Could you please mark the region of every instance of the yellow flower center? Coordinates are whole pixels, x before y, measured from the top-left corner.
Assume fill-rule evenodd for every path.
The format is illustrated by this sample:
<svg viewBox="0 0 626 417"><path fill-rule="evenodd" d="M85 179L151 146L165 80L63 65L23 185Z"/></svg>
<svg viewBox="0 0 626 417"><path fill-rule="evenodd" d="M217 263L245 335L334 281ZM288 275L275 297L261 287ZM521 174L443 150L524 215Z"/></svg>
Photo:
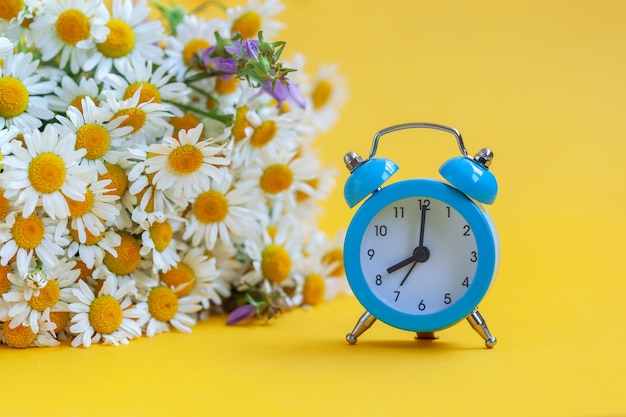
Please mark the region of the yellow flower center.
<svg viewBox="0 0 626 417"><path fill-rule="evenodd" d="M246 117L246 115L249 109L246 105L236 108L236 114L234 123L232 129L232 134L235 141L239 141L245 137L245 128L251 125L250 124Z"/></svg>
<svg viewBox="0 0 626 417"><path fill-rule="evenodd" d="M58 311L54 312L50 312L50 322L56 323L56 327L55 332L57 333L64 329L67 324L69 320L69 312L62 311Z"/></svg>
<svg viewBox="0 0 626 417"><path fill-rule="evenodd" d="M94 160L103 157L109 148L110 142L110 137L108 131L103 126L95 124L85 124L76 131L76 141L75 148L78 149L84 148L87 152L84 158L91 160Z"/></svg>
<svg viewBox="0 0 626 417"><path fill-rule="evenodd" d="M139 103L144 103L152 101L154 103L161 103L161 98L160 93L157 87L152 84L148 83L141 82L137 82L130 85L125 90L123 98L128 99L134 96L135 92L141 87L141 92L139 98Z"/></svg>
<svg viewBox="0 0 626 417"><path fill-rule="evenodd" d="M29 94L22 81L16 78L8 76L9 77L0 77L0 116L6 119L10 119L23 113L27 109L29 100Z"/></svg>
<svg viewBox="0 0 626 417"><path fill-rule="evenodd" d="M75 107L82 113L83 113L82 100L83 98L90 97L90 98L94 103L97 107L99 104L99 100L93 97L85 95L81 95L76 97L71 101L69 105Z"/></svg>
<svg viewBox="0 0 626 417"><path fill-rule="evenodd" d="M344 273L343 250L340 248L336 248L330 250L323 255L322 259L322 263L326 265L335 264L336 266L333 270L329 272L329 276L336 277L343 277Z"/></svg>
<svg viewBox="0 0 626 417"><path fill-rule="evenodd" d="M32 308L40 312L44 312L47 308L51 308L60 300L60 289L58 284L56 280L49 280L44 288L39 289L39 294L32 296L28 303Z"/></svg>
<svg viewBox="0 0 626 417"><path fill-rule="evenodd" d="M234 21L231 29L231 34L240 33L244 39L249 39L255 37L261 28L261 17L255 10L250 10L239 17Z"/></svg>
<svg viewBox="0 0 626 417"><path fill-rule="evenodd" d="M228 199L221 193L214 190L209 190L198 195L193 205L194 214L198 220L204 223L211 223L224 221L229 211Z"/></svg>
<svg viewBox="0 0 626 417"><path fill-rule="evenodd" d="M172 150L168 157L169 164L173 171L179 174L186 175L197 171L201 167L203 159L202 152L192 144L185 144Z"/></svg>
<svg viewBox="0 0 626 417"><path fill-rule="evenodd" d="M12 283L11 282L8 278L8 274L12 272L11 266L7 265L0 265L0 295L4 294L4 293L8 292L11 287Z"/></svg>
<svg viewBox="0 0 626 417"><path fill-rule="evenodd" d="M11 322L8 321L3 324L3 331L5 340L8 345L14 348L21 348L21 349L29 347L36 340L37 336L29 327L21 325L21 324L14 328L10 328L9 323Z"/></svg>
<svg viewBox="0 0 626 417"><path fill-rule="evenodd" d="M293 174L291 170L288 166L281 164L275 164L267 167L262 175L260 179L260 186L265 193L272 194L276 194L288 189L291 185L293 181Z"/></svg>
<svg viewBox="0 0 626 417"><path fill-rule="evenodd" d="M93 206L94 202L94 194L87 188L84 201L77 201L69 198L65 195L65 199L68 205L71 217L76 218L80 217L90 212Z"/></svg>
<svg viewBox="0 0 626 417"><path fill-rule="evenodd" d="M164 251L168 246L172 240L173 232L172 228L169 222L167 220L160 223L156 222L151 225L149 231L150 236L155 245L155 249L160 252Z"/></svg>
<svg viewBox="0 0 626 417"><path fill-rule="evenodd" d="M104 237L104 231L96 235L91 234L91 232L87 229L85 229L86 238L84 242L81 242L78 233L78 231L70 226L69 228L70 236L76 241L88 246L95 245Z"/></svg>
<svg viewBox="0 0 626 417"><path fill-rule="evenodd" d="M0 3L0 18L9 21L13 18L17 17L20 11L23 9L24 5L23 0L2 0Z"/></svg>
<svg viewBox="0 0 626 417"><path fill-rule="evenodd" d="M151 289L148 299L148 308L151 315L156 319L162 322L167 322L173 318L178 311L178 298L175 292L166 286L158 286Z"/></svg>
<svg viewBox="0 0 626 417"><path fill-rule="evenodd" d="M179 286L183 284L189 284L175 292L178 297L182 297L190 293L194 286L195 282L195 275L192 269L186 264L182 263L178 263L177 266L172 268L166 272L160 272L160 280L169 287L177 288Z"/></svg>
<svg viewBox="0 0 626 417"><path fill-rule="evenodd" d="M270 119L266 121L262 122L262 124L255 129L251 136L250 141L251 145L256 147L260 147L264 146L268 143L273 140L276 134L277 130L276 123Z"/></svg>
<svg viewBox="0 0 626 417"><path fill-rule="evenodd" d="M111 58L118 58L123 57L130 53L133 49L135 44L135 35L131 27L125 22L119 19L110 19L106 25L109 28L110 32L105 42L96 45L98 49L104 56Z"/></svg>
<svg viewBox="0 0 626 417"><path fill-rule="evenodd" d="M59 155L52 153L41 153L32 159L28 168L28 177L34 189L41 193L47 194L59 190L64 183L66 178L66 168L63 160Z"/></svg>
<svg viewBox="0 0 626 417"><path fill-rule="evenodd" d="M31 214L28 218L24 218L20 213L16 218L15 222L11 229L12 235L17 245L21 248L29 250L38 247L43 240L44 239L45 227L40 217L35 214Z"/></svg>
<svg viewBox="0 0 626 417"><path fill-rule="evenodd" d="M178 132L181 130L188 130L196 127L202 122L199 118L193 114L189 113L185 113L180 117L173 117L168 121L174 128L173 137L178 139ZM200 134L202 135L204 131Z"/></svg>
<svg viewBox="0 0 626 417"><path fill-rule="evenodd" d="M10 203L8 199L4 196L4 189L0 188L0 221L5 219L9 212L10 208Z"/></svg>
<svg viewBox="0 0 626 417"><path fill-rule="evenodd" d="M139 242L129 232L118 232L121 238L121 242L119 246L115 248L117 253L117 257L115 257L106 251L103 262L109 269L112 273L119 275L127 275L136 270L140 263L141 259Z"/></svg>
<svg viewBox="0 0 626 417"><path fill-rule="evenodd" d="M233 76L229 78L217 77L215 87L215 91L223 95L229 94L233 93L237 91L237 84L239 80L237 77Z"/></svg>
<svg viewBox="0 0 626 417"><path fill-rule="evenodd" d="M90 23L88 18L80 10L70 9L61 13L57 19L55 26L56 32L58 36L65 44L74 46L80 41L88 38L90 34Z"/></svg>
<svg viewBox="0 0 626 417"><path fill-rule="evenodd" d="M72 269L77 270L80 272L80 273L76 281L77 283L79 280L86 281L88 277L92 277L94 271L96 267L96 265L95 264L92 268L88 268L86 264L81 260L77 258L75 268Z"/></svg>
<svg viewBox="0 0 626 417"><path fill-rule="evenodd" d="M123 168L116 164L105 162L105 166L108 172L104 174L99 174L98 179L103 180L110 179L111 183L107 185L107 193L108 193L122 197L127 188L128 184L128 178Z"/></svg>
<svg viewBox="0 0 626 417"><path fill-rule="evenodd" d="M151 213L154 212L154 206L155 192L154 194L153 192L148 201L145 205L144 209L147 213ZM148 186L136 194L136 199L138 203L142 201L144 196L146 192L150 187Z"/></svg>
<svg viewBox="0 0 626 417"><path fill-rule="evenodd" d="M333 84L326 80L320 80L315 86L311 95L314 109L318 109L323 108L328 102L332 94L333 88Z"/></svg>
<svg viewBox="0 0 626 417"><path fill-rule="evenodd" d="M209 48L210 44L206 40L202 39L191 39L185 46L182 53L183 59L185 64L190 68L193 64L193 60L197 55L199 53Z"/></svg>
<svg viewBox="0 0 626 417"><path fill-rule="evenodd" d="M109 295L103 295L96 298L92 301L88 315L89 321L95 331L101 334L110 334L116 331L121 325L123 317L123 311L118 301L113 297Z"/></svg>
<svg viewBox="0 0 626 417"><path fill-rule="evenodd" d="M303 289L303 303L309 305L315 305L322 301L324 297L325 293L326 286L324 280L322 276L318 274L311 274L306 278L305 283Z"/></svg>
<svg viewBox="0 0 626 417"><path fill-rule="evenodd" d="M134 129L129 134L133 134L137 132L144 126L147 119L147 115L144 111L140 109L135 107L130 108L122 109L116 112L112 118L113 119L120 116L129 116L119 125L123 127L129 126Z"/></svg>
<svg viewBox="0 0 626 417"><path fill-rule="evenodd" d="M261 267L263 274L271 283L280 284L286 279L287 279L291 271L292 263L290 255L282 246L274 244L269 244L262 252L262 256Z"/></svg>

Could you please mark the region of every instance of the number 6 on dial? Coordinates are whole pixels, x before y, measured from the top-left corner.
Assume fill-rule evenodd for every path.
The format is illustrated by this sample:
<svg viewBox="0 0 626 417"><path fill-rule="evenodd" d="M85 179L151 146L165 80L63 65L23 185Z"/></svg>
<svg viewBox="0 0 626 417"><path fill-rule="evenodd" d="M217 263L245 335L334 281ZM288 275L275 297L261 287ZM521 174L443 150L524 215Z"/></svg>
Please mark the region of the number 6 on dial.
<svg viewBox="0 0 626 417"><path fill-rule="evenodd" d="M499 263L499 240L493 221L481 203L491 204L497 195L497 182L488 168L493 157L491 150L483 149L472 159L468 155L459 132L451 127L428 123L411 123L388 127L375 134L371 154L367 160L352 152L345 155L344 160L351 174L345 184L344 195L349 206L353 207L370 195L357 210L347 230L344 245L344 262L348 281L355 295L366 310L346 339L351 344L378 319L397 328L417 332L419 338L433 337L434 332L466 319L483 338L487 347L492 347L497 343L476 307L494 282ZM383 183L399 169L393 161L383 158L374 158L380 137L387 133L408 128L431 128L455 134L462 157L451 158L439 170L448 183L427 179L411 179L394 183L383 188Z"/></svg>

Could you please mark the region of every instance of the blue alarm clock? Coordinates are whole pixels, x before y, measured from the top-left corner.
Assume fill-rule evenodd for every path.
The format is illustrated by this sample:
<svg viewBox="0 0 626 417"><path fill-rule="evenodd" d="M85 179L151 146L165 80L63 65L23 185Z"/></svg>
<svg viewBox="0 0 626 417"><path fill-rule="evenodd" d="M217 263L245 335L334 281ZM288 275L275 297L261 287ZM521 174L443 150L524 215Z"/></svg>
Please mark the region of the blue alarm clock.
<svg viewBox="0 0 626 417"><path fill-rule="evenodd" d="M365 160L354 152L347 153L343 160L350 172L344 188L344 198L351 208L365 200L357 210L347 230L344 243L344 261L346 276L353 292L366 311L345 339L351 344L378 319L394 327L418 333L417 338L436 338L434 333L466 319L485 341L487 347L492 348L496 343L477 307L493 283L497 273L500 255L498 235L493 220L482 204L493 204L498 190L497 181L489 169L493 156L492 150L482 149L472 158L467 154L460 132L452 127L431 123L408 123L388 127L375 134L369 158ZM382 186L399 168L392 160L375 157L380 138L384 135L398 130L419 128L443 131L455 135L461 154L444 162L439 171L446 182L429 179L410 179Z"/></svg>

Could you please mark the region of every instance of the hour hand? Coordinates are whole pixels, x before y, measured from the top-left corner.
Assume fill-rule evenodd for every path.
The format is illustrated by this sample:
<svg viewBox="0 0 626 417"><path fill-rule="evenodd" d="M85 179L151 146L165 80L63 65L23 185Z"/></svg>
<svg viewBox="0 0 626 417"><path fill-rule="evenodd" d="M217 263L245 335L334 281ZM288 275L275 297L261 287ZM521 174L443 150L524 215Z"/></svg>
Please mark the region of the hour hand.
<svg viewBox="0 0 626 417"><path fill-rule="evenodd" d="M414 249L413 254L409 257L392 266L387 269L388 275L412 263L422 262L426 262L430 257L430 253L427 247L423 246L419 246Z"/></svg>

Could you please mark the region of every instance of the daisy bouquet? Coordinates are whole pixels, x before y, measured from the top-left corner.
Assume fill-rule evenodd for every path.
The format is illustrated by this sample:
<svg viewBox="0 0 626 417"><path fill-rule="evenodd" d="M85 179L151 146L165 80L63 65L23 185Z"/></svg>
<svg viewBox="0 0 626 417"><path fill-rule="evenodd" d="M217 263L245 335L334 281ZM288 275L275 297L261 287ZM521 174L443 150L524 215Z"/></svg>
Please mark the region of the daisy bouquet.
<svg viewBox="0 0 626 417"><path fill-rule="evenodd" d="M189 333L194 325L214 312L226 313L230 324L254 317L267 319L286 309L315 304L345 290L340 242L317 230L315 218L333 183L335 171L322 165L311 143L317 134L330 128L345 97L344 81L333 66L323 66L313 78L303 72L304 58L296 55L289 64L282 60L285 42L273 41L282 25L273 18L284 7L276 0L251 0L244 6L225 9L221 17L206 19L177 7L147 4L146 0L1 0L0 5L0 333L0 342L13 347L52 346L65 339L73 346L89 347L92 343L124 344L135 338L174 330Z"/></svg>

